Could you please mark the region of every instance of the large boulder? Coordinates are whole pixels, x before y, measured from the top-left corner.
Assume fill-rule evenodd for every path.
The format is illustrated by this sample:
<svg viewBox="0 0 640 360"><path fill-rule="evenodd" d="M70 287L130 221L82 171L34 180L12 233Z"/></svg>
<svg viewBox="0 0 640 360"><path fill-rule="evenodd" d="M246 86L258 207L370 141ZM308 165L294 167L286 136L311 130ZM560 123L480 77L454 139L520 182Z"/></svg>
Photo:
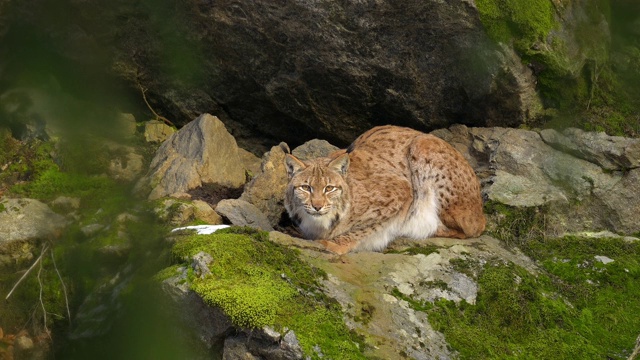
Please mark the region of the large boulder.
<svg viewBox="0 0 640 360"><path fill-rule="evenodd" d="M234 138L227 131L223 123L217 118L208 114L203 114L174 134L161 145L151 163L147 176L138 184L138 188L151 187L149 199L156 199L178 193L184 193L205 185L214 185L232 189L242 188L246 180L245 169L242 165L238 147Z"/></svg>
<svg viewBox="0 0 640 360"><path fill-rule="evenodd" d="M476 8L467 1L412 1L398 4L392 1L336 3L332 1L289 2L274 6L268 3L255 2L237 3L226 1L211 3L206 6L186 7L189 20L188 32L197 30L201 49L205 49L204 71L212 75L198 90L182 93L174 87L153 87L153 96L174 103L165 107L175 119L202 110L199 106L223 107L234 124L230 126L264 134L298 145L304 139L319 137L344 145L366 129L387 120L424 129L446 126L453 120L479 125L517 125L536 117L541 109L532 72L510 48L497 46L487 37Z"/></svg>
<svg viewBox="0 0 640 360"><path fill-rule="evenodd" d="M281 3L217 1L204 4L196 1L181 2L171 6L141 6L121 0L107 3L88 1L61 4L61 11L77 14L73 21L61 23L44 22L48 14L41 0L19 5L23 21L41 30L52 50L63 58L82 63L98 62L89 55L105 50L111 55L112 69L132 85L156 112L180 126L204 112L218 113L243 147L263 151L268 149L268 138L286 141L294 146L316 137L344 146L362 132L383 122L392 122L427 130L462 121L476 125L517 125L537 117L542 107L536 91L536 82L533 72L510 47L497 44L488 37L475 4L466 0L441 1L429 0L358 2L337 3L329 0ZM93 27L81 26L86 23L96 23Z"/></svg>

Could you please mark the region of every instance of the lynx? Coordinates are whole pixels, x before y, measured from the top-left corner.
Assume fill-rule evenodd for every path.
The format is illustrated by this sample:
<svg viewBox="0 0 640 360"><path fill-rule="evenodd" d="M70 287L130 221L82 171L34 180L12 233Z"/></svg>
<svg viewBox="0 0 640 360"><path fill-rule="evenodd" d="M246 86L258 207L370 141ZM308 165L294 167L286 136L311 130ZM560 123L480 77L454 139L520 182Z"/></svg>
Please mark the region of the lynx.
<svg viewBox="0 0 640 360"><path fill-rule="evenodd" d="M289 178L285 196L285 207L291 219L307 239L318 240L331 252L342 254L355 250L382 251L397 237L421 239L433 236L459 238L477 237L484 231L485 225L479 182L472 168L461 154L450 145L437 137L408 128L393 126L380 126L367 131L359 137L345 150L340 150L327 157L304 162L292 155L286 154L285 163Z"/></svg>

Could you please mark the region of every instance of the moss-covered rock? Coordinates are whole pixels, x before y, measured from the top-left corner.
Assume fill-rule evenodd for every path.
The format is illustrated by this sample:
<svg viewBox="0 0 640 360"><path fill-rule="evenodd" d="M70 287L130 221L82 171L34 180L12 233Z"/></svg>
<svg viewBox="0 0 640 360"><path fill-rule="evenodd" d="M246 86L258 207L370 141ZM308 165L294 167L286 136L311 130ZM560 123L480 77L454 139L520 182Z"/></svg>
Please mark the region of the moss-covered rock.
<svg viewBox="0 0 640 360"><path fill-rule="evenodd" d="M196 254L205 253L211 256L206 275L189 270L187 280L190 288L201 296L203 300L212 306L221 309L238 329L271 327L283 333L288 329L294 331L305 354L316 358L319 353L331 358L350 359L364 358L357 339L344 324L339 306L336 302L324 295L320 288L319 279L325 276L323 272L309 265L301 259L298 251L268 241L268 233L245 228L228 228L209 235L189 235L179 240L172 251L180 263L190 263ZM166 277L168 273L164 271L162 277Z"/></svg>
<svg viewBox="0 0 640 360"><path fill-rule="evenodd" d="M419 309L428 313L430 322L445 335L446 339L460 354L462 359L542 358L546 359L597 358L626 359L633 349L638 330L636 325L640 319L640 295L638 259L640 254L640 243L614 239L591 239L568 237L552 240L532 240L523 247L524 252L541 262L541 273L536 276L511 263L490 262L486 264L478 280L479 288L477 304L473 305L444 301L436 302L434 306ZM614 261L606 263L597 260L603 256Z"/></svg>
<svg viewBox="0 0 640 360"><path fill-rule="evenodd" d="M637 118L640 107L636 100L638 69L632 69L627 65L637 58L639 43L628 40L636 37L632 24L635 19L626 12L637 10L637 6L608 0L568 1L537 0L533 1L515 0L477 0L476 4L487 33L494 41L510 44L533 70L537 79L537 88L543 99L550 123L545 126L558 127L576 126L589 130L604 131L612 135L637 135L640 128Z"/></svg>

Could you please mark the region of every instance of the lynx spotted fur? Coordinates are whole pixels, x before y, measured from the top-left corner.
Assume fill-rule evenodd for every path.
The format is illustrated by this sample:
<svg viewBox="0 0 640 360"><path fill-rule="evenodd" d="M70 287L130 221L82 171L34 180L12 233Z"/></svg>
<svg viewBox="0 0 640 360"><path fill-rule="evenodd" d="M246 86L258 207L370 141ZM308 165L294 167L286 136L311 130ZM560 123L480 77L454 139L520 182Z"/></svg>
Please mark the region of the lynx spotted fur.
<svg viewBox="0 0 640 360"><path fill-rule="evenodd" d="M485 225L479 182L473 170L463 156L450 145L437 137L407 128L392 126L380 126L367 131L352 143L348 149L335 152L328 157L303 162L292 155L287 155L285 159L289 180L285 196L285 207L292 220L306 238L320 241L330 251L341 254L354 250L382 250L397 237L406 237L418 239L434 236L460 238L477 237L484 231Z"/></svg>

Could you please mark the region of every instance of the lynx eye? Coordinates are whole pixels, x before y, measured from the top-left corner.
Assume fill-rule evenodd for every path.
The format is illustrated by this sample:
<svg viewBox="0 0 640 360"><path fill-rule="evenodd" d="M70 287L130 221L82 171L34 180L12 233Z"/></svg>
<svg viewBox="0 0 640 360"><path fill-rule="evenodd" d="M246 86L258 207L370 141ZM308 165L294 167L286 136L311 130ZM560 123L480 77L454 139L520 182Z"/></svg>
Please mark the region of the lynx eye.
<svg viewBox="0 0 640 360"><path fill-rule="evenodd" d="M337 187L331 185L327 185L324 190L325 193L329 193L334 191L337 190Z"/></svg>
<svg viewBox="0 0 640 360"><path fill-rule="evenodd" d="M300 189L307 192L311 192L311 186L307 185L302 185L298 187L300 188Z"/></svg>

